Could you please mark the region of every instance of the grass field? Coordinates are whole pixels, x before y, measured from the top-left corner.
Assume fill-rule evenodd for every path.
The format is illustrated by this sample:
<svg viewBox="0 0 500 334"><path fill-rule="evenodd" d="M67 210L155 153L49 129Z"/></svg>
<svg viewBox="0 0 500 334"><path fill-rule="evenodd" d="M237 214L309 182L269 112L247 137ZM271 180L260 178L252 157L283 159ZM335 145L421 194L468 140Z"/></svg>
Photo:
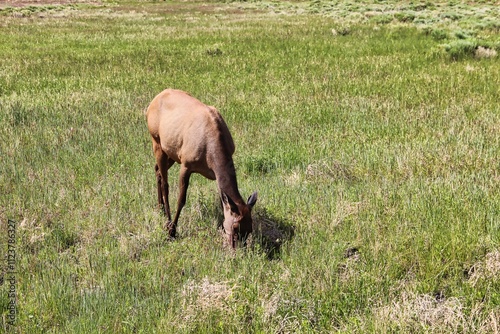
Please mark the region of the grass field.
<svg viewBox="0 0 500 334"><path fill-rule="evenodd" d="M315 1L277 2L205 2L197 1L73 3L9 2L0 7L0 258L7 259L9 242L15 246L15 273L10 272L7 260L0 265L4 281L0 288L0 332L29 333L498 333L500 329L500 95L500 4L496 1L456 1L437 3L413 1ZM165 220L157 207L153 155L143 112L153 97L167 86L186 90L205 103L217 107L229 125L236 144L235 162L240 190L245 198L256 189L260 195L253 214L257 229L248 248L232 253L224 244L216 184L199 176L193 176L175 241L169 241L162 227ZM176 202L178 165L171 168L171 206ZM13 299L17 310L14 327L8 323ZM7 224L15 221L15 238Z"/></svg>

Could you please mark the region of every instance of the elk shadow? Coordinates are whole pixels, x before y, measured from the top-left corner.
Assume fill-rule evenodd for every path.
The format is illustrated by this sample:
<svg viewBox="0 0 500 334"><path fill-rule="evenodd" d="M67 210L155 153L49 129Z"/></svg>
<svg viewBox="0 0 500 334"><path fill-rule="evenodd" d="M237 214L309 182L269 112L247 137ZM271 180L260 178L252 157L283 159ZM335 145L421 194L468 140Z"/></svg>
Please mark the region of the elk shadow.
<svg viewBox="0 0 500 334"><path fill-rule="evenodd" d="M275 260L281 258L281 248L284 242L290 241L295 236L295 226L283 219L277 217L270 213L264 208L256 211L253 216L253 233L250 247L254 248L259 248L265 252L269 260Z"/></svg>
<svg viewBox="0 0 500 334"><path fill-rule="evenodd" d="M289 241L294 237L295 231L295 226L283 219L277 217L263 208L256 206L253 213L253 232L247 243L247 249L260 250L264 252L269 260L275 260L280 258L281 254L281 248L284 242ZM203 215L216 218L217 224L217 229L223 230L223 224L224 218L222 206L219 198L215 198L210 205L204 205Z"/></svg>

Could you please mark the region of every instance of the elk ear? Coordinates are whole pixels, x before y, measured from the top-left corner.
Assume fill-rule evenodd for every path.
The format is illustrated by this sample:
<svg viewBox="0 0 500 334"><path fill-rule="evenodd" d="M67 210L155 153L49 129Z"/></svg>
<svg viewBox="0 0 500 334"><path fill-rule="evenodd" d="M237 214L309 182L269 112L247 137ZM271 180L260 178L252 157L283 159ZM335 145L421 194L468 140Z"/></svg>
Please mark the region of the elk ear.
<svg viewBox="0 0 500 334"><path fill-rule="evenodd" d="M239 210L237 206L229 196L227 196L223 191L222 194L222 201L225 208L228 208L229 206L230 211L238 215L239 215Z"/></svg>
<svg viewBox="0 0 500 334"><path fill-rule="evenodd" d="M257 192L255 192L248 198L247 205L250 206L252 208L255 204L257 200Z"/></svg>

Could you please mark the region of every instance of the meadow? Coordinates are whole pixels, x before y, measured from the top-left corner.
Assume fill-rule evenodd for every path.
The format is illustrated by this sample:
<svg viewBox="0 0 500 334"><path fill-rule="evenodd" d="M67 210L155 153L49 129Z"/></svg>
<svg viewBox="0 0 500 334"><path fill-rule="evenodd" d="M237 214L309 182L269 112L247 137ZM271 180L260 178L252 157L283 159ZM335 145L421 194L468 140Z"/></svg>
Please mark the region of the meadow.
<svg viewBox="0 0 500 334"><path fill-rule="evenodd" d="M438 3L411 1L140 1L40 3L27 0L0 4L0 258L7 259L9 241L15 246L15 273L10 272L7 260L0 263L0 332L20 333L498 333L500 329L500 95L500 6L498 1L453 1ZM224 243L216 184L198 175L193 175L175 240L169 240L162 227L165 220L157 206L153 154L143 112L154 96L166 87L181 88L222 113L237 145L234 160L243 198L258 190L259 198L254 209L255 231L247 248L232 252ZM15 277L15 324L10 324L10 284L4 279ZM178 165L170 171L171 207L176 200ZM7 224L15 221L14 235Z"/></svg>

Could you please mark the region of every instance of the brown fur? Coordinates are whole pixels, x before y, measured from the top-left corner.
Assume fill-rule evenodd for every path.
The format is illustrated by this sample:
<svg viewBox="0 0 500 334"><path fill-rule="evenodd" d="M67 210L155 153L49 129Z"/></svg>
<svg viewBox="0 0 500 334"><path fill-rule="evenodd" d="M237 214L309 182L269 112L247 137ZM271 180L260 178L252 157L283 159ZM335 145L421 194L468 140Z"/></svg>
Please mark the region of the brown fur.
<svg viewBox="0 0 500 334"><path fill-rule="evenodd" d="M246 204L238 190L232 155L236 149L227 125L215 107L207 106L182 90L166 89L155 97L149 106L146 112L147 125L152 138L153 150L156 160L155 172L157 177L158 191L158 203L163 206L168 219L167 225L170 236L175 237L177 224L180 213L185 203L190 175L194 173L198 173L212 180L216 180L223 205L225 218L224 228L231 241L231 245L235 246L235 240L245 236L252 231L251 209L258 197L255 192ZM173 221L171 220L170 209L168 201L168 169L176 162L181 165L179 185L180 189L176 214Z"/></svg>

